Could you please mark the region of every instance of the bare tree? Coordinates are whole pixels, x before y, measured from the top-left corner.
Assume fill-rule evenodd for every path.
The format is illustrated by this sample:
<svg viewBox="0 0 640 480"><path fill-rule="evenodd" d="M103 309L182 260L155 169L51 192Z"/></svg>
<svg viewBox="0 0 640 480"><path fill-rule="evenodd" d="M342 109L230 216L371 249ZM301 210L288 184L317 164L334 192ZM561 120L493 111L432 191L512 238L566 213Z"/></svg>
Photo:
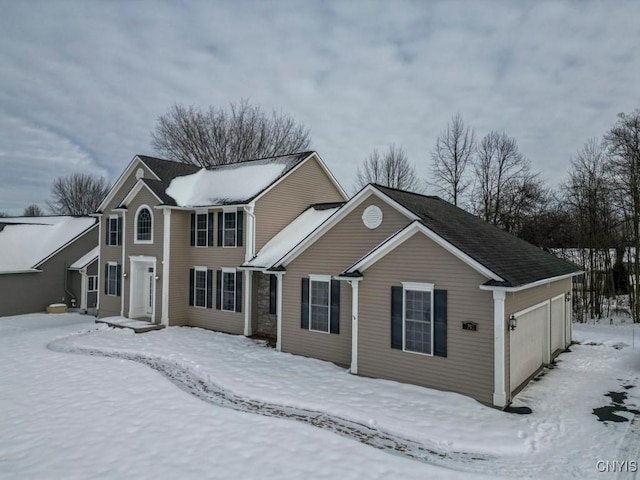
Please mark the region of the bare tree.
<svg viewBox="0 0 640 480"><path fill-rule="evenodd" d="M419 183L414 167L409 161L407 156L402 147L395 147L395 145L390 145L387 151L382 154L376 149L363 161L362 169L358 167L355 184L357 191L369 183L375 183L393 188L404 190L417 191Z"/></svg>
<svg viewBox="0 0 640 480"><path fill-rule="evenodd" d="M287 115L273 111L268 116L258 107L243 100L238 104L230 103L229 109L222 109L211 106L206 111L194 106L173 105L167 113L159 117L152 139L152 145L159 154L172 160L204 167L233 163L243 160L269 157L303 151L310 147L309 130Z"/></svg>
<svg viewBox="0 0 640 480"><path fill-rule="evenodd" d="M519 151L516 140L503 133L492 131L483 138L477 148L477 153L473 164L475 176L473 209L475 213L489 223L500 226L505 212L509 210L509 203L515 199L514 191L519 183L526 185L530 185L532 181L530 174L530 162Z"/></svg>
<svg viewBox="0 0 640 480"><path fill-rule="evenodd" d="M467 166L471 160L475 149L475 135L473 130L465 125L461 115L457 113L450 121L445 129L438 137L432 155L432 163L434 182L444 197L457 206L463 194L471 183L464 176Z"/></svg>
<svg viewBox="0 0 640 480"><path fill-rule="evenodd" d="M609 152L612 157L612 169L619 197L619 205L625 221L625 234L628 246L629 268L631 275L629 293L633 322L640 322L640 247L640 184L640 108L629 114L619 113L617 122L604 137Z"/></svg>
<svg viewBox="0 0 640 480"><path fill-rule="evenodd" d="M9 217L9 214L5 212L1 211L0 212L0 218L7 217Z"/></svg>
<svg viewBox="0 0 640 480"><path fill-rule="evenodd" d="M59 177L53 182L52 191L52 199L47 204L52 213L60 215L86 215L95 212L102 201L106 196L110 188L108 182L104 177L81 173L75 173L65 177Z"/></svg>
<svg viewBox="0 0 640 480"><path fill-rule="evenodd" d="M28 217L36 217L43 216L44 214L43 210L36 204L31 204L24 209L23 216Z"/></svg>

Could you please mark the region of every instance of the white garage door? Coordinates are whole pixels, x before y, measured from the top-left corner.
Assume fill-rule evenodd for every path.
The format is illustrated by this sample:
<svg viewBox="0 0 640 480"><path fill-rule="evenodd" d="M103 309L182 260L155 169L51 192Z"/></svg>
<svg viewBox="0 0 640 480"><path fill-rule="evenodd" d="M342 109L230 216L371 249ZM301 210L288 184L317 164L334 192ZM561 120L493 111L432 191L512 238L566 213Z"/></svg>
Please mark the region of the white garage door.
<svg viewBox="0 0 640 480"><path fill-rule="evenodd" d="M564 345L565 313L565 299L564 294L559 297L551 300L551 353L553 354L555 351L564 349Z"/></svg>
<svg viewBox="0 0 640 480"><path fill-rule="evenodd" d="M510 330L510 386L512 391L518 387L544 363L546 330L548 323L548 302L534 309L515 314L517 321L517 326L514 330Z"/></svg>

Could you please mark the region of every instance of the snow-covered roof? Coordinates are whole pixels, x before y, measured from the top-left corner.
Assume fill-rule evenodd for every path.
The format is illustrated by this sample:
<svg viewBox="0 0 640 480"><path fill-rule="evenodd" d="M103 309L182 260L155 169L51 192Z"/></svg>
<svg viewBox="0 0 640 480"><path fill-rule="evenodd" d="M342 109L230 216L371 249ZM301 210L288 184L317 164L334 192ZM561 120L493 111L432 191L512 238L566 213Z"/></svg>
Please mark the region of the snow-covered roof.
<svg viewBox="0 0 640 480"><path fill-rule="evenodd" d="M96 219L88 217L56 216L46 217L22 217L0 218L0 248L0 273L22 272L34 270L39 263L91 227L96 224Z"/></svg>
<svg viewBox="0 0 640 480"><path fill-rule="evenodd" d="M244 267L267 268L272 266L306 237L323 223L341 207L342 203L335 204L323 204L315 205L307 209L283 229L264 245L253 259L243 264Z"/></svg>
<svg viewBox="0 0 640 480"><path fill-rule="evenodd" d="M178 206L185 207L191 207L246 203L255 197L299 163L309 156L310 152L301 153L260 160L243 162L221 166L210 169L203 168L192 174L174 178L166 190L166 194L173 198Z"/></svg>
<svg viewBox="0 0 640 480"><path fill-rule="evenodd" d="M71 270L79 270L84 268L98 259L99 255L99 246L97 246L91 250L73 263L69 268Z"/></svg>

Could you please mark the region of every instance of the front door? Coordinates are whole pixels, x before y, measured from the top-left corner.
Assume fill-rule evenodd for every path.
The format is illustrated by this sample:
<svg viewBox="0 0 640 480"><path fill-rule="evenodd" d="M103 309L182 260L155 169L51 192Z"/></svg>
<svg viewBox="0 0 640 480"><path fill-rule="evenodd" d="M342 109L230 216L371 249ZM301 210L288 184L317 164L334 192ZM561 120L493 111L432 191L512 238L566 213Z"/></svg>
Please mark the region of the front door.
<svg viewBox="0 0 640 480"><path fill-rule="evenodd" d="M144 303L145 305L145 315L151 316L153 311L154 293L154 289L155 275L153 267L148 267L145 277L145 287L144 291L145 299Z"/></svg>

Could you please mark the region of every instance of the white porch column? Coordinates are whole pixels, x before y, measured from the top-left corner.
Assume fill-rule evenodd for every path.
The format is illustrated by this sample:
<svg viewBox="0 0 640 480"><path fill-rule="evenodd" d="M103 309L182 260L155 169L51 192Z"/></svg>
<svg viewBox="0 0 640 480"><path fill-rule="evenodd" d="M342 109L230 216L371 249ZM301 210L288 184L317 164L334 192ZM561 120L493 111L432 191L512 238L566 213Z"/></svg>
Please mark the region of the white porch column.
<svg viewBox="0 0 640 480"><path fill-rule="evenodd" d="M101 266L102 260L101 251L104 244L105 240L103 236L102 224L105 217L101 213L98 217L98 234L99 238L98 240L99 250L98 255L97 276L98 282L96 294L96 312L94 312L95 316L99 316L100 304L100 299L105 289L100 287L103 285L105 280L101 277L101 273L106 277L106 272L101 272L102 268Z"/></svg>
<svg viewBox="0 0 640 480"><path fill-rule="evenodd" d="M350 372L353 374L358 374L358 306L359 290L358 288L360 279L354 279L348 281L352 288L352 336L351 359L351 363Z"/></svg>
<svg viewBox="0 0 640 480"><path fill-rule="evenodd" d="M168 312L169 306L169 295L170 273L170 241L171 219L171 209L167 208L163 208L163 249L162 272L162 293L161 306L162 310L161 319L161 323L167 327L169 326L169 316Z"/></svg>
<svg viewBox="0 0 640 480"><path fill-rule="evenodd" d="M126 240L126 211L122 210L122 226L121 239L122 257L121 272L125 273L127 268L126 261L126 254L125 250ZM121 309L120 316L124 317L125 291L124 285L125 279L124 275L120 278L121 286ZM131 277L131 275L128 276Z"/></svg>
<svg viewBox="0 0 640 480"><path fill-rule="evenodd" d="M505 308L504 304L506 295L504 290L493 290L494 310L494 382L493 405L500 407L505 407L507 403L506 383L505 374Z"/></svg>
<svg viewBox="0 0 640 480"><path fill-rule="evenodd" d="M244 335L248 337L252 335L251 316L252 311L251 310L251 299L252 276L253 272L250 270L246 270L243 276L244 276Z"/></svg>
<svg viewBox="0 0 640 480"><path fill-rule="evenodd" d="M282 351L282 297L283 285L282 287L283 273L276 273L277 285L277 330L276 351Z"/></svg>
<svg viewBox="0 0 640 480"><path fill-rule="evenodd" d="M87 311L87 291L88 285L86 268L82 268L79 272L81 276L81 288L80 309Z"/></svg>

